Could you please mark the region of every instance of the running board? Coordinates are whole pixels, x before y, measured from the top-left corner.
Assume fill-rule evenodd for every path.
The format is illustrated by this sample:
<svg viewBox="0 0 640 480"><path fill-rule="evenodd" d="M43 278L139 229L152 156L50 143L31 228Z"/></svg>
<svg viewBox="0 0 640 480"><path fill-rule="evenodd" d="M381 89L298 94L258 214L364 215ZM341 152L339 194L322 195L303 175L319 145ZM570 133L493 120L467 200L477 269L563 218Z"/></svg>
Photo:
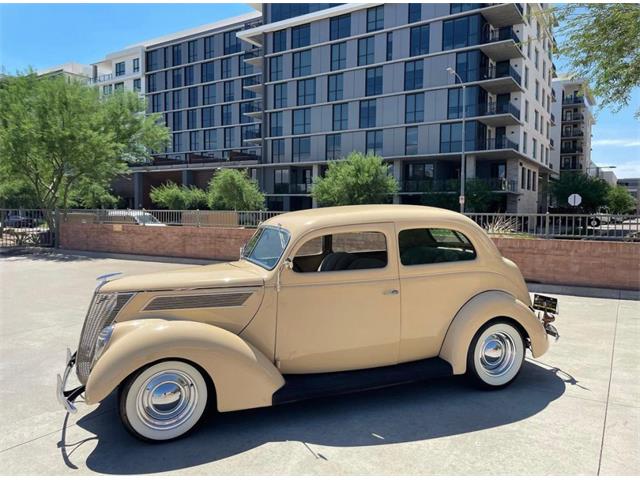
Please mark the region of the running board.
<svg viewBox="0 0 640 480"><path fill-rule="evenodd" d="M272 401L273 405L294 402L317 397L330 396L420 381L453 375L452 365L438 357L390 366L348 371L327 373L309 374L284 374L285 384L273 394Z"/></svg>

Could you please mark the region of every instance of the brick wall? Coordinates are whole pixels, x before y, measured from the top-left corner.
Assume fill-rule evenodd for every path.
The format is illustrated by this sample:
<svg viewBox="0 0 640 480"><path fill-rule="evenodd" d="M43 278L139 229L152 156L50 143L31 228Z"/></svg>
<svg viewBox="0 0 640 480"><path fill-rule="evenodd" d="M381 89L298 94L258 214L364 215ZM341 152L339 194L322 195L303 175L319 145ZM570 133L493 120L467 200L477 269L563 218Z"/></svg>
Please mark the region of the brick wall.
<svg viewBox="0 0 640 480"><path fill-rule="evenodd" d="M640 243L568 240L524 239L509 237L493 237L493 240L504 256L518 264L526 280L543 283L636 290L640 290ZM240 246L250 238L254 230L241 228L168 226L161 227L63 222L60 229L60 247L66 249L205 259L229 260L238 259Z"/></svg>

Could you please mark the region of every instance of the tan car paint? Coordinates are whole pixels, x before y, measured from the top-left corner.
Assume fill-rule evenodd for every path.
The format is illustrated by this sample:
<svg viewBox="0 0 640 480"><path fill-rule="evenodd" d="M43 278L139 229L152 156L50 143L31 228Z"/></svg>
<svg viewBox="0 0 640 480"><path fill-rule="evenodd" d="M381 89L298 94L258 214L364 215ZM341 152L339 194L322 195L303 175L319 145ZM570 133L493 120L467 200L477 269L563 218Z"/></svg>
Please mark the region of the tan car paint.
<svg viewBox="0 0 640 480"><path fill-rule="evenodd" d="M112 340L92 370L86 386L87 403L99 402L138 368L164 358L179 358L191 361L204 369L215 382L219 410L226 411L270 405L272 394L285 383L281 373L319 372L386 365L439 355L452 364L455 374L465 373L469 342L481 325L498 316L507 316L521 324L528 334L534 356L542 355L549 345L542 325L529 308L530 300L522 275L513 263L503 258L489 238L474 222L454 212L433 208L403 205L368 205L307 210L280 215L263 223L288 229L291 239L278 265L271 272L245 260L177 270L173 272L119 278L102 286L100 292L132 291L139 292L118 314ZM292 256L305 241L323 233L372 230L384 232L387 238L388 262L386 268L298 274L284 267L284 260ZM478 260L410 267L401 266L398 258L397 232L411 226L428 228L443 227L461 231L472 241L478 253ZM142 310L153 297L246 288L256 290L243 306L146 312ZM383 295L397 288L399 295Z"/></svg>

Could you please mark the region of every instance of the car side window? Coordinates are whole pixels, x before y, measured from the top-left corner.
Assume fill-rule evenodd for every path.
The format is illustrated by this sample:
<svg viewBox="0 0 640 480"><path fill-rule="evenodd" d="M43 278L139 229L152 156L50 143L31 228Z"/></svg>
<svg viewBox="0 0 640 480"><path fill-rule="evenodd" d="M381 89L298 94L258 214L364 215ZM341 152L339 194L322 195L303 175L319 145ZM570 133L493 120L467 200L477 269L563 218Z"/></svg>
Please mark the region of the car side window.
<svg viewBox="0 0 640 480"><path fill-rule="evenodd" d="M339 233L317 237L306 242L297 252L293 262L295 271L301 273L354 270L383 268L387 266L388 255L385 235L380 232L350 232L346 233Z"/></svg>
<svg viewBox="0 0 640 480"><path fill-rule="evenodd" d="M460 232L448 229L432 228L418 228L404 230L399 233L399 242L400 258L402 265L406 266L472 260L476 258L476 252L472 244L466 236Z"/></svg>

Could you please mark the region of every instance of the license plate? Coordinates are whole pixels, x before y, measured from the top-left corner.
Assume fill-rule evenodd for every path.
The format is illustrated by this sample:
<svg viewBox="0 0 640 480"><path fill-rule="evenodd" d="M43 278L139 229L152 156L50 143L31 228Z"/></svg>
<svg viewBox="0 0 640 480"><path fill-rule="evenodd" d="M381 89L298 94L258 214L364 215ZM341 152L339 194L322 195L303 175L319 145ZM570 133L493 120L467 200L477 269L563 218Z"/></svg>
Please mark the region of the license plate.
<svg viewBox="0 0 640 480"><path fill-rule="evenodd" d="M558 313L558 302L557 298L536 294L534 296L533 307L534 309L554 314Z"/></svg>

